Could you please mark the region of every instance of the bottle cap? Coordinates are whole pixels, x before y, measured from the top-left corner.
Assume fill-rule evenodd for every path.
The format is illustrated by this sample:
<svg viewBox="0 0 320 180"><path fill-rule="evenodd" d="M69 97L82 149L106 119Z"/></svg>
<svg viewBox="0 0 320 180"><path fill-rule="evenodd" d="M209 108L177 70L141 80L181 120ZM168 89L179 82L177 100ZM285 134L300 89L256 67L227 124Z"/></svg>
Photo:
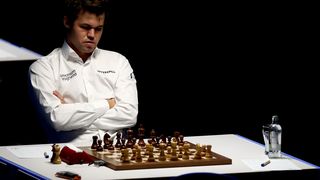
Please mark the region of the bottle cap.
<svg viewBox="0 0 320 180"><path fill-rule="evenodd" d="M279 123L279 117L277 115L273 115L275 116L272 116L272 123L277 123L275 124Z"/></svg>

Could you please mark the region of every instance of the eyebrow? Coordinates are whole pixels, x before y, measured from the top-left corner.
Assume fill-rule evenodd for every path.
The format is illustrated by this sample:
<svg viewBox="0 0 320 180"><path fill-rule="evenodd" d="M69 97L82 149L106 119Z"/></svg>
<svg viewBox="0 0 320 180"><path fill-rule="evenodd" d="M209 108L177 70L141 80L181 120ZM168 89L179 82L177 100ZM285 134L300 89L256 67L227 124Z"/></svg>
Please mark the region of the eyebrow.
<svg viewBox="0 0 320 180"><path fill-rule="evenodd" d="M86 23L81 24L79 25L83 27L88 27L96 29L97 28L103 28L103 25L100 25L96 26L96 27Z"/></svg>

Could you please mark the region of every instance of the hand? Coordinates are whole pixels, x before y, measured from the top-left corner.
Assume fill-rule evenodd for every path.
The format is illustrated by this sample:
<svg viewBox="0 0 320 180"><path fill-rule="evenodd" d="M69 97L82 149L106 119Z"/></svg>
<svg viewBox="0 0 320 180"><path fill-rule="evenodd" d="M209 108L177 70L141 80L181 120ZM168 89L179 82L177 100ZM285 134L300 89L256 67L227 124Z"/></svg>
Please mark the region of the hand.
<svg viewBox="0 0 320 180"><path fill-rule="evenodd" d="M55 95L58 99L59 97L60 102L63 104L65 104L66 103L63 96L56 90L54 92L53 90L53 95Z"/></svg>
<svg viewBox="0 0 320 180"><path fill-rule="evenodd" d="M109 105L109 107L110 109L114 107L116 103L115 99L113 98L111 98L107 100Z"/></svg>

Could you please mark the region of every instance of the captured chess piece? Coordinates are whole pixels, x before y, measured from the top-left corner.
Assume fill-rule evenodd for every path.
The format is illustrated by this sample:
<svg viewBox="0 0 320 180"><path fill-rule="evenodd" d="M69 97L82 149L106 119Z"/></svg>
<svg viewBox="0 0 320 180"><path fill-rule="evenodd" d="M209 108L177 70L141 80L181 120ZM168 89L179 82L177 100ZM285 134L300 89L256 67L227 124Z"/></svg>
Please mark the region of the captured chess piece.
<svg viewBox="0 0 320 180"><path fill-rule="evenodd" d="M60 146L56 144L53 144L52 146L52 150L53 154L51 158L51 163L56 164L61 164L60 151Z"/></svg>

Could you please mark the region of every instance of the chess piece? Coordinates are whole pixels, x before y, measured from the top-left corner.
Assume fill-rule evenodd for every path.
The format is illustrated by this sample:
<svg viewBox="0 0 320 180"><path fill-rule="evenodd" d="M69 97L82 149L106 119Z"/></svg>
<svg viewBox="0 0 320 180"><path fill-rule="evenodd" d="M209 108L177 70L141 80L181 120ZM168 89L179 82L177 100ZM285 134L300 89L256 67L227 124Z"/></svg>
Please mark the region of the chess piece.
<svg viewBox="0 0 320 180"><path fill-rule="evenodd" d="M155 160L154 156L153 152L154 154L153 150L154 146L153 148L152 144L148 144L147 146L148 152L148 157L147 161L150 162L154 162Z"/></svg>
<svg viewBox="0 0 320 180"><path fill-rule="evenodd" d="M138 137L139 141L138 139L138 145L141 147L145 147L144 137L145 135L145 130L142 124L140 124L140 127L138 129Z"/></svg>
<svg viewBox="0 0 320 180"><path fill-rule="evenodd" d="M119 132L117 132L116 137L116 141L115 148L116 148L120 149L121 147L121 133Z"/></svg>
<svg viewBox="0 0 320 180"><path fill-rule="evenodd" d="M202 148L201 148L200 144L196 144L196 152L194 158L195 159L202 159L201 152L202 152Z"/></svg>
<svg viewBox="0 0 320 180"><path fill-rule="evenodd" d="M155 129L152 129L150 133L150 139L151 137L150 141L150 145L151 143L154 147L156 143L156 133Z"/></svg>
<svg viewBox="0 0 320 180"><path fill-rule="evenodd" d="M130 162L129 153L129 152L128 148L125 148L121 150L122 156L121 155L122 162Z"/></svg>
<svg viewBox="0 0 320 180"><path fill-rule="evenodd" d="M172 138L171 136L167 136L167 146L171 146L171 142Z"/></svg>
<svg viewBox="0 0 320 180"><path fill-rule="evenodd" d="M178 146L179 151L178 158L182 158L183 152L183 146L178 145L180 146Z"/></svg>
<svg viewBox="0 0 320 180"><path fill-rule="evenodd" d="M170 146L168 146L166 147L167 151L166 158L169 159L171 158L172 151L172 147Z"/></svg>
<svg viewBox="0 0 320 180"><path fill-rule="evenodd" d="M164 143L160 143L159 147L160 149L159 161L165 161L166 160L165 151L164 152L165 148L165 144Z"/></svg>
<svg viewBox="0 0 320 180"><path fill-rule="evenodd" d="M133 142L133 130L129 128L127 131L128 139L127 138L126 148L132 148L134 143Z"/></svg>
<svg viewBox="0 0 320 180"><path fill-rule="evenodd" d="M177 144L179 144L179 140L180 132L178 131L174 131L173 136L173 138L174 136L177 142Z"/></svg>
<svg viewBox="0 0 320 180"><path fill-rule="evenodd" d="M115 148L113 144L113 140L114 139L110 138L108 140L108 145L107 149L111 152L115 150Z"/></svg>
<svg viewBox="0 0 320 180"><path fill-rule="evenodd" d="M98 141L98 136L92 136L93 141L91 147L91 149L97 149L98 144L97 139Z"/></svg>
<svg viewBox="0 0 320 180"><path fill-rule="evenodd" d="M135 161L138 162L142 162L141 148L139 145L136 150L136 155L135 159L136 157Z"/></svg>
<svg viewBox="0 0 320 180"><path fill-rule="evenodd" d="M201 155L203 158L206 154L206 145L202 145L201 148Z"/></svg>
<svg viewBox="0 0 320 180"><path fill-rule="evenodd" d="M136 158L136 154L137 150L136 147L133 147L132 149L132 153L131 160L135 160Z"/></svg>
<svg viewBox="0 0 320 180"><path fill-rule="evenodd" d="M182 159L187 160L189 160L189 152L190 144L189 143L185 143L183 146L184 154L183 152Z"/></svg>
<svg viewBox="0 0 320 180"><path fill-rule="evenodd" d="M104 141L104 146L103 147L104 149L108 149L108 148L110 145L110 140L109 142L110 135L107 133L105 133L103 141Z"/></svg>
<svg viewBox="0 0 320 180"><path fill-rule="evenodd" d="M180 134L179 137L179 144L178 142L179 146L183 146L184 144L184 136Z"/></svg>
<svg viewBox="0 0 320 180"><path fill-rule="evenodd" d="M175 141L172 141L171 145L172 149L172 151L170 159L172 161L177 161L178 160L177 151L177 141L173 140ZM173 139L175 139L174 137Z"/></svg>
<svg viewBox="0 0 320 180"><path fill-rule="evenodd" d="M96 149L96 151L103 151L102 142L102 140L100 138L98 141L98 145Z"/></svg>
<svg viewBox="0 0 320 180"><path fill-rule="evenodd" d="M160 139L162 139L158 136L157 135L156 140L155 147L158 148L159 148L160 144Z"/></svg>
<svg viewBox="0 0 320 180"><path fill-rule="evenodd" d="M212 146L211 145L207 145L205 157L208 159L213 158L212 151L211 152Z"/></svg>
<svg viewBox="0 0 320 180"><path fill-rule="evenodd" d="M161 140L160 143L164 143L166 147L167 145L167 143L165 135L161 134L160 137Z"/></svg>
<svg viewBox="0 0 320 180"><path fill-rule="evenodd" d="M53 154L51 158L51 163L56 164L61 164L60 151L60 146L56 144L53 144L52 146L52 150Z"/></svg>

